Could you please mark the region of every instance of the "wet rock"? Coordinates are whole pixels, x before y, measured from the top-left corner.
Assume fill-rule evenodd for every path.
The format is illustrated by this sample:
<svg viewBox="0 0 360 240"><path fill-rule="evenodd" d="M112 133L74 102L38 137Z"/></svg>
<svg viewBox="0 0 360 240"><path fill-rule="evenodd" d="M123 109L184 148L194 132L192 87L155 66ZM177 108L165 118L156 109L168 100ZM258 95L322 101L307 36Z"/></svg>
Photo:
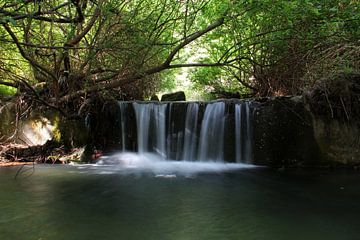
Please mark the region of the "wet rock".
<svg viewBox="0 0 360 240"><path fill-rule="evenodd" d="M159 99L157 95L153 95L152 97L151 95L150 101L159 101Z"/></svg>
<svg viewBox="0 0 360 240"><path fill-rule="evenodd" d="M277 167L290 166L295 166L318 165L321 160L319 147L314 136L312 117L310 113L305 107L302 101L297 98L295 102L289 97L274 98L260 104L255 111L254 118L254 158L256 163L259 164Z"/></svg>
<svg viewBox="0 0 360 240"><path fill-rule="evenodd" d="M185 93L183 91L179 91L179 92L170 93L162 95L161 101L184 101L186 100Z"/></svg>

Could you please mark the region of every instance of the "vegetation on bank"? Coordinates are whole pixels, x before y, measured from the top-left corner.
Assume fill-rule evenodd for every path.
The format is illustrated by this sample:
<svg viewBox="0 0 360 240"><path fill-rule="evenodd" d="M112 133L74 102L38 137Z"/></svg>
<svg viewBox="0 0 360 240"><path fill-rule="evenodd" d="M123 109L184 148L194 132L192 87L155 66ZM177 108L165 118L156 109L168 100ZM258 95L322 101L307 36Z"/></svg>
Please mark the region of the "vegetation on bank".
<svg viewBox="0 0 360 240"><path fill-rule="evenodd" d="M159 92L168 92L180 85L178 81L185 81L184 85L192 88L183 90L195 92L205 98L259 97L293 95L303 94L313 111L326 118L335 118L347 121L359 121L360 85L360 9L359 0L293 0L287 1L259 0L131 0L127 1L111 0L14 0L10 1L0 0L0 112L4 101L10 100L16 104L16 121L29 116L34 109L53 109L69 119L84 118L86 114L98 114L108 99L138 100L147 99ZM59 135L59 141L70 141Z"/></svg>
<svg viewBox="0 0 360 240"><path fill-rule="evenodd" d="M0 68L0 93L9 93L8 87L13 87L31 105L41 105L57 109L63 113L76 112L89 97L99 95L127 99L145 99L160 91L173 88L180 76L188 78L198 91L220 97L300 94L306 89L311 89L325 78L330 80L339 73L355 73L360 71L360 51L359 47L360 31L360 14L358 0L302 1L255 1L249 0L237 1L203 0L199 1L187 0L133 0L129 1L105 0L34 1L30 0L0 1L0 39L1 45Z"/></svg>

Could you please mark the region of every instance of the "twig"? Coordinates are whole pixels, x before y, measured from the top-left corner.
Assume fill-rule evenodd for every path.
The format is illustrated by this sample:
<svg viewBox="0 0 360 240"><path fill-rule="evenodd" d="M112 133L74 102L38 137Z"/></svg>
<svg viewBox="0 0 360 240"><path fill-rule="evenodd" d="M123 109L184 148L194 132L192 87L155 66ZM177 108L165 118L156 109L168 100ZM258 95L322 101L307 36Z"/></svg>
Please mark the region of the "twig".
<svg viewBox="0 0 360 240"><path fill-rule="evenodd" d="M345 113L348 121L349 121L349 116L347 111L343 100L341 96L340 99L341 102Z"/></svg>
<svg viewBox="0 0 360 240"><path fill-rule="evenodd" d="M331 113L331 117L334 118L334 114L332 106L330 101L328 97L327 90L325 87L325 91L324 91L327 102L328 102Z"/></svg>

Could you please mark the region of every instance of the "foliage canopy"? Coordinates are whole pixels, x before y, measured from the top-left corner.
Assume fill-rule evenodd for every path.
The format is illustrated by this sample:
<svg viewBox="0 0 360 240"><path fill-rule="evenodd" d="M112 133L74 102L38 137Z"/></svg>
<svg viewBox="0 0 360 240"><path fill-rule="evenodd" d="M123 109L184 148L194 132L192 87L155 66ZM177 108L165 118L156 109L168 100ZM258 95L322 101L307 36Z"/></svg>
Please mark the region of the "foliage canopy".
<svg viewBox="0 0 360 240"><path fill-rule="evenodd" d="M129 0L125 1L111 0L16 0L10 1L0 0L0 87L14 87L32 101L59 109L63 112L68 108L74 110L78 109L87 97L99 94L115 96L127 99L140 99L150 96L161 89L172 87L176 71L164 71L171 69L191 68L188 76L198 89L213 93L218 96L235 96L246 94L265 96L277 94L298 94L305 88L314 84L317 79L329 73L328 68L334 72L345 71L359 71L360 10L358 0L319 0L263 1L245 0L238 1L228 0Z"/></svg>

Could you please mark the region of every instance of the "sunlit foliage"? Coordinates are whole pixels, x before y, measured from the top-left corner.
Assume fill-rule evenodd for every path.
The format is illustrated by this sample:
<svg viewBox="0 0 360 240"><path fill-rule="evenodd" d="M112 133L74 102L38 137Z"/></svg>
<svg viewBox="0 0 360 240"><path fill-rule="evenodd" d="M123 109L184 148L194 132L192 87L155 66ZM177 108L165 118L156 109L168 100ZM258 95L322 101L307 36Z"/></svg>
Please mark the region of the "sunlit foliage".
<svg viewBox="0 0 360 240"><path fill-rule="evenodd" d="M73 100L74 108L79 107L86 97L98 94L109 95L119 98L134 99L146 98L159 91L174 88L177 71L166 71L170 69L191 68L187 76L194 84L196 90L212 94L219 97L259 95L260 96L298 94L310 85L311 79L321 78L321 71L314 72L314 63L321 69L329 64L322 64L333 59L322 59L328 50L334 47L351 46L351 58L342 59L348 71L358 71L360 67L356 63L359 58L359 52L354 50L359 45L360 33L360 12L358 0L342 0L316 1L302 0L280 1L264 0L260 1L246 0L241 1L199 0L130 0L126 1L110 0L72 0L64 1L44 0L40 1L28 0L7 1L1 0L0 5L0 85L16 88L41 102L63 107L63 104ZM342 58L340 52L331 58ZM338 71L344 70L340 65Z"/></svg>

